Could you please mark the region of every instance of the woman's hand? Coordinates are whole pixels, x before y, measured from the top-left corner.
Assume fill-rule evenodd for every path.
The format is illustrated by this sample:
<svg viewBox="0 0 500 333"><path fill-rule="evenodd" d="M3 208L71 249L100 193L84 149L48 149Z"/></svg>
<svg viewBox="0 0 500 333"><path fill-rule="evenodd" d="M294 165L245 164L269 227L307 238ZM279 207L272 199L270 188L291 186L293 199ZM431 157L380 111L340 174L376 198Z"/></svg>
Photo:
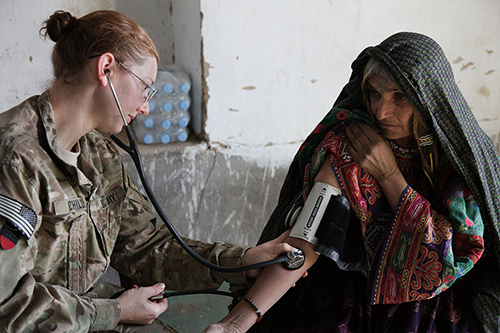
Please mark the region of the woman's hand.
<svg viewBox="0 0 500 333"><path fill-rule="evenodd" d="M384 179L393 177L400 172L391 149L387 140L365 123L357 122L350 125L346 128L346 132L348 139L347 146L351 155L357 164L379 181Z"/></svg>
<svg viewBox="0 0 500 333"><path fill-rule="evenodd" d="M250 249L246 251L243 257L243 264L246 265L257 263L273 259L282 254L286 253L290 251L297 251L297 249L288 244L284 242L287 238L291 230L288 230L275 239ZM260 273L262 269L253 269L246 272L247 277L252 278L257 277Z"/></svg>
<svg viewBox="0 0 500 333"><path fill-rule="evenodd" d="M121 307L121 314L120 323L131 324L150 324L161 314L168 308L168 302L166 298L159 301L149 301L148 298L162 293L165 287L164 283L159 283L149 287L141 287L133 286L135 287L126 291L117 298Z"/></svg>
<svg viewBox="0 0 500 333"><path fill-rule="evenodd" d="M346 132L348 139L347 147L354 160L362 168L373 176L380 185L391 208L395 211L402 193L408 184L400 170L387 140L370 127L367 123L357 122L350 125L346 128Z"/></svg>

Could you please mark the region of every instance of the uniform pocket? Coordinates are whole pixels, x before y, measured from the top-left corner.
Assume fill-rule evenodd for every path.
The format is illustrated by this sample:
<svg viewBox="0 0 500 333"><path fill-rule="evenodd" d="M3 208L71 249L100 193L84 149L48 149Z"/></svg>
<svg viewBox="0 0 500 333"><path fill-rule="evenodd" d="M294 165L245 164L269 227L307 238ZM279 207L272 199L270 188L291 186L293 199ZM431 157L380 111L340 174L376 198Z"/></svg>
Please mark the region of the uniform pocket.
<svg viewBox="0 0 500 333"><path fill-rule="evenodd" d="M100 198L97 209L93 210L93 214L95 214L95 218L93 218L94 224L100 236L108 258L111 254L114 248L114 246L120 230L121 220L121 212L125 196L125 192L122 188L118 188L105 194L105 195Z"/></svg>

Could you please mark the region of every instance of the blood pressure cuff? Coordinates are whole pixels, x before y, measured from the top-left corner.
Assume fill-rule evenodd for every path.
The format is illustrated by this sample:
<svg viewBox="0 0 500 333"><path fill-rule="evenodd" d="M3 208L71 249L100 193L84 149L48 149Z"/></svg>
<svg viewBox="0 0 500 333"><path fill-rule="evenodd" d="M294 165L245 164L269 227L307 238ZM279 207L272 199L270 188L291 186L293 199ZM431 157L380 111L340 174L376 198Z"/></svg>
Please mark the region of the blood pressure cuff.
<svg viewBox="0 0 500 333"><path fill-rule="evenodd" d="M340 195L332 195L315 235L318 240L316 247L317 252L335 261L340 269L348 271L360 271L369 269L369 264L364 241L362 235L360 223L356 219L350 220L350 207L347 199Z"/></svg>
<svg viewBox="0 0 500 333"><path fill-rule="evenodd" d="M369 269L368 259L359 221L350 219L350 208L348 200L342 196L342 192L337 188L329 184L321 182L315 182L311 189L305 202L300 198L294 203L285 220L285 225L292 228L290 237L298 238L316 246L316 252L335 261L341 270L365 270Z"/></svg>

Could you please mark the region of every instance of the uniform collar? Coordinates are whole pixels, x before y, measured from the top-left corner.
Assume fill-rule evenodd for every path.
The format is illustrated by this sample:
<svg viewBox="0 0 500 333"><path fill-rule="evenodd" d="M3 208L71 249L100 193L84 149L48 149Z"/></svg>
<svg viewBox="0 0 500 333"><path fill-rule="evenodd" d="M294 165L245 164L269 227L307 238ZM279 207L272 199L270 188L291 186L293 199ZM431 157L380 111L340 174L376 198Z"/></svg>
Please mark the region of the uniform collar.
<svg viewBox="0 0 500 333"><path fill-rule="evenodd" d="M57 154L56 145L57 134L55 125L55 121L54 112L52 106L50 102L49 91L47 90L39 96L38 100L38 104L41 120L44 127L44 131L46 135L48 145L52 153L59 157Z"/></svg>

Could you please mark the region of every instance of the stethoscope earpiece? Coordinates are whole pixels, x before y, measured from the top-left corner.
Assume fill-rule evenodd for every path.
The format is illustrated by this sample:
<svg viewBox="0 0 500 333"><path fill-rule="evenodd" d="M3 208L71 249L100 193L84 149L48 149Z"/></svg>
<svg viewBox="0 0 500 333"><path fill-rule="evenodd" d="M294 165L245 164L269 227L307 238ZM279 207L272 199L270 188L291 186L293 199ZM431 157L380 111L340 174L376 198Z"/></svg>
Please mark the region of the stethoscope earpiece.
<svg viewBox="0 0 500 333"><path fill-rule="evenodd" d="M104 73L109 76L110 75L110 71L107 69L103 71L105 72Z"/></svg>

